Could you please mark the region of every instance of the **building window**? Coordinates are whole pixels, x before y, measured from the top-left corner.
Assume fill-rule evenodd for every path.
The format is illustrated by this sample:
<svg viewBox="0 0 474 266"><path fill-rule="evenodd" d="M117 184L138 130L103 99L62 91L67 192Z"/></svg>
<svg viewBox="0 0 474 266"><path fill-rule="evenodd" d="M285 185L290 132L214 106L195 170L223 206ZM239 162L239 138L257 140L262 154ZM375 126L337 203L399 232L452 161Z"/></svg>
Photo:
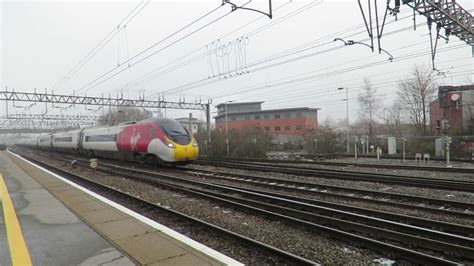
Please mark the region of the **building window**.
<svg viewBox="0 0 474 266"><path fill-rule="evenodd" d="M285 126L285 130L287 131L291 130L291 126L290 125L286 125L288 126Z"/></svg>
<svg viewBox="0 0 474 266"><path fill-rule="evenodd" d="M264 114L264 119L269 119L270 118L269 114Z"/></svg>
<svg viewBox="0 0 474 266"><path fill-rule="evenodd" d="M270 128L268 127L264 127L264 131L267 132L271 131L270 130Z"/></svg>
<svg viewBox="0 0 474 266"><path fill-rule="evenodd" d="M259 120L260 119L260 115L255 115L255 120Z"/></svg>
<svg viewBox="0 0 474 266"><path fill-rule="evenodd" d="M303 126L302 128L302 125L297 125L296 128L296 130L302 130Z"/></svg>
<svg viewBox="0 0 474 266"><path fill-rule="evenodd" d="M274 118L279 119L280 118L280 114L276 114L275 113Z"/></svg>
<svg viewBox="0 0 474 266"><path fill-rule="evenodd" d="M291 113L285 113L284 117L286 118L290 118L291 117Z"/></svg>
<svg viewBox="0 0 474 266"><path fill-rule="evenodd" d="M278 126L276 126L275 129L275 131L280 131L280 127Z"/></svg>
<svg viewBox="0 0 474 266"><path fill-rule="evenodd" d="M236 117L232 116L234 117L231 117L231 120L234 121L236 120Z"/></svg>
<svg viewBox="0 0 474 266"><path fill-rule="evenodd" d="M296 115L296 117L302 117L302 113L301 112L297 112Z"/></svg>

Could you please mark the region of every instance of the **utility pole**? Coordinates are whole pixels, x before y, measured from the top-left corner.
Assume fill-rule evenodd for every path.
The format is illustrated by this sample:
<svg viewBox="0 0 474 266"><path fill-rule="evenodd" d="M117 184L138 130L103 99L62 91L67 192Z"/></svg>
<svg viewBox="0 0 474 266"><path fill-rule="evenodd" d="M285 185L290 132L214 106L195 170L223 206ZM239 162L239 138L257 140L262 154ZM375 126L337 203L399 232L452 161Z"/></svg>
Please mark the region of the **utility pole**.
<svg viewBox="0 0 474 266"><path fill-rule="evenodd" d="M232 103L234 101L225 101L225 125L226 143L226 151L227 157L229 157L230 151L229 143L228 132L228 112L227 105L228 103Z"/></svg>
<svg viewBox="0 0 474 266"><path fill-rule="evenodd" d="M347 154L350 154L350 146L349 141L350 143L349 134L350 136L349 129L349 119L348 102L349 101L348 94L348 87L341 87L337 89L340 90L346 90L346 125L347 127L346 132L347 150Z"/></svg>
<svg viewBox="0 0 474 266"><path fill-rule="evenodd" d="M445 140L446 144L446 166L449 167L450 165L450 143L452 142L452 138L447 136L446 136Z"/></svg>

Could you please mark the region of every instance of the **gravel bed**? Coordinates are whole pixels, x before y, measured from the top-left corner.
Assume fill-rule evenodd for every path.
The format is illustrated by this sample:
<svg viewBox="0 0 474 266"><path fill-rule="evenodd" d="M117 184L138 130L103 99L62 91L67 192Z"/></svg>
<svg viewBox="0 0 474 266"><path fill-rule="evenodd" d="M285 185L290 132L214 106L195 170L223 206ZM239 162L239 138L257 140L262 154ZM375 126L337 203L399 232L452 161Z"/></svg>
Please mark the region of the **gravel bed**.
<svg viewBox="0 0 474 266"><path fill-rule="evenodd" d="M334 179L318 177L313 177L293 175L282 173L256 171L252 171L241 169L232 168L231 170L228 168L193 164L188 166L195 169L199 169L223 172L228 171L239 174L247 174L285 180L293 180L321 185L340 186L344 187L394 193L416 196L428 197L445 200L452 200L470 203L474 203L474 193L456 191L442 190L428 188L412 187L390 184L386 184L364 181L357 181Z"/></svg>
<svg viewBox="0 0 474 266"><path fill-rule="evenodd" d="M383 257L382 255L332 239L325 235L297 228L288 224L264 218L234 209L217 203L149 185L115 176L110 176L84 168L73 169L67 165L66 169L81 175L88 176L97 181L156 203L167 208L182 212L202 220L207 221L235 232L282 249L287 251L324 264L335 265L362 265L379 264L373 261ZM247 264L275 264L275 262L267 261L265 257L255 257L245 253L234 250L236 246L228 247L219 245L220 237L203 243ZM64 167L64 163L49 159L39 158L60 167ZM202 240L193 236L194 240L200 241ZM186 234L187 228L181 228Z"/></svg>
<svg viewBox="0 0 474 266"><path fill-rule="evenodd" d="M474 181L474 174L464 173L445 172L429 171L416 170L394 169L377 168L359 167L354 163L354 165L346 166L333 166L327 165L305 164L281 164L281 165L309 167L316 169L335 170L351 171L355 171L365 173L367 173L397 175L416 177L432 178L463 181Z"/></svg>
<svg viewBox="0 0 474 266"><path fill-rule="evenodd" d="M331 196L332 195L322 195L313 193L310 191L304 192L306 191L297 192L289 190L285 190L285 187L276 187L276 189L271 189L257 183L250 183L237 180L229 180L218 178L211 176L202 177L182 172L175 171L175 172L166 171L166 172L175 176L186 177L186 178L201 181L207 181L212 180L212 182L224 185L229 185L238 186L244 188L255 189L257 188L263 191L272 192L276 192L288 195L303 197L319 200L342 204L345 205L377 210L406 215L440 221L460 224L465 225L474 226L474 220L466 218L462 218L451 215L447 216L445 215L435 214L431 212L397 207L387 206L382 204L378 205L371 204L363 201L351 200L346 200Z"/></svg>

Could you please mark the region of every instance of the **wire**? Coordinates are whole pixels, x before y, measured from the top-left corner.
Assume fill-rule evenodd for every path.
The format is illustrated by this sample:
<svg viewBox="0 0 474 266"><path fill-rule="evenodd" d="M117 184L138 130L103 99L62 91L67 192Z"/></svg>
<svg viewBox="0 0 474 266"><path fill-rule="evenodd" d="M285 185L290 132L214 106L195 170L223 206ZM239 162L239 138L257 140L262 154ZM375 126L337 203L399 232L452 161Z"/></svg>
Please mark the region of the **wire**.
<svg viewBox="0 0 474 266"><path fill-rule="evenodd" d="M128 82L124 85L119 88L128 87L127 84L134 83L135 86L139 84L143 84L148 82L161 76L205 57L210 53L208 52L204 53L180 64L169 68L153 75L147 78L144 78L152 73L162 69L169 65L198 51L206 47L202 47L190 53L171 62L132 81ZM276 55L283 55L295 50L301 49L308 46L319 42L328 38L331 38L331 41L322 44L317 46L314 46L304 50L303 51L307 50L333 43L333 38L347 32L357 29L366 27L364 23L346 29L310 42L266 58L256 61L261 63L270 61L274 59ZM279 20L286 20L291 15L295 12L300 13L305 10L311 8L314 3L310 3L310 4L291 12L279 19ZM255 32L259 32L270 27L269 25L264 25L254 30L243 35L242 37L247 36ZM367 31L364 30L344 37L344 38L348 38L361 33L365 33ZM399 18L398 21L411 17L407 16L408 17ZM275 10L277 10L289 3L286 3ZM386 23L387 25L396 21L393 21ZM229 33L223 36L227 36L231 33ZM223 39L221 36L218 40ZM276 24L271 24L272 26ZM236 31L230 32L232 33Z"/></svg>
<svg viewBox="0 0 474 266"><path fill-rule="evenodd" d="M144 1L145 0L141 0L138 5L123 18L120 22L117 27L114 27L112 31L108 34L85 56L69 71L66 74L66 75L52 86L51 89L55 89L63 83L64 83L66 79L70 79L72 75L73 75L82 68L83 64L84 65L111 40L114 36L118 34L120 26L141 6ZM131 19L127 21L127 25L150 1L148 0L142 8L136 12Z"/></svg>
<svg viewBox="0 0 474 266"><path fill-rule="evenodd" d="M174 36L199 21L216 11L222 7L222 5L220 5L188 24L181 28L177 31L169 35L163 39L150 46L144 50L133 56L124 62L122 64L129 63L129 68L130 67L152 56L158 52L163 50L168 47L174 44L205 27L224 17L231 13L231 12L225 14L217 19L194 31L190 34L186 35L171 44L166 46L163 48L132 64L130 64L131 61L147 52L155 47L160 44ZM110 77L100 82L89 88L86 88L89 86L122 66L120 65L115 67L104 73L95 79L83 86L79 90L80 92L84 92L98 85L111 78ZM119 72L120 74L123 70Z"/></svg>

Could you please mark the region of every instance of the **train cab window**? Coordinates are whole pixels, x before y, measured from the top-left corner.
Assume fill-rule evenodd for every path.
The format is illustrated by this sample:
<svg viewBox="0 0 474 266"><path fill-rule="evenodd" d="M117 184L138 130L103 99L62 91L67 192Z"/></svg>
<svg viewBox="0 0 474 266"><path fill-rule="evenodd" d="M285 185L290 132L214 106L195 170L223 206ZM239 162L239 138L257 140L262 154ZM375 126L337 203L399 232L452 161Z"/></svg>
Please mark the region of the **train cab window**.
<svg viewBox="0 0 474 266"><path fill-rule="evenodd" d="M168 137L172 140L179 144L184 145L188 144L190 142L191 138L191 137L189 133L182 125L175 121L171 120L169 120L164 123L160 123L160 125L163 130Z"/></svg>

